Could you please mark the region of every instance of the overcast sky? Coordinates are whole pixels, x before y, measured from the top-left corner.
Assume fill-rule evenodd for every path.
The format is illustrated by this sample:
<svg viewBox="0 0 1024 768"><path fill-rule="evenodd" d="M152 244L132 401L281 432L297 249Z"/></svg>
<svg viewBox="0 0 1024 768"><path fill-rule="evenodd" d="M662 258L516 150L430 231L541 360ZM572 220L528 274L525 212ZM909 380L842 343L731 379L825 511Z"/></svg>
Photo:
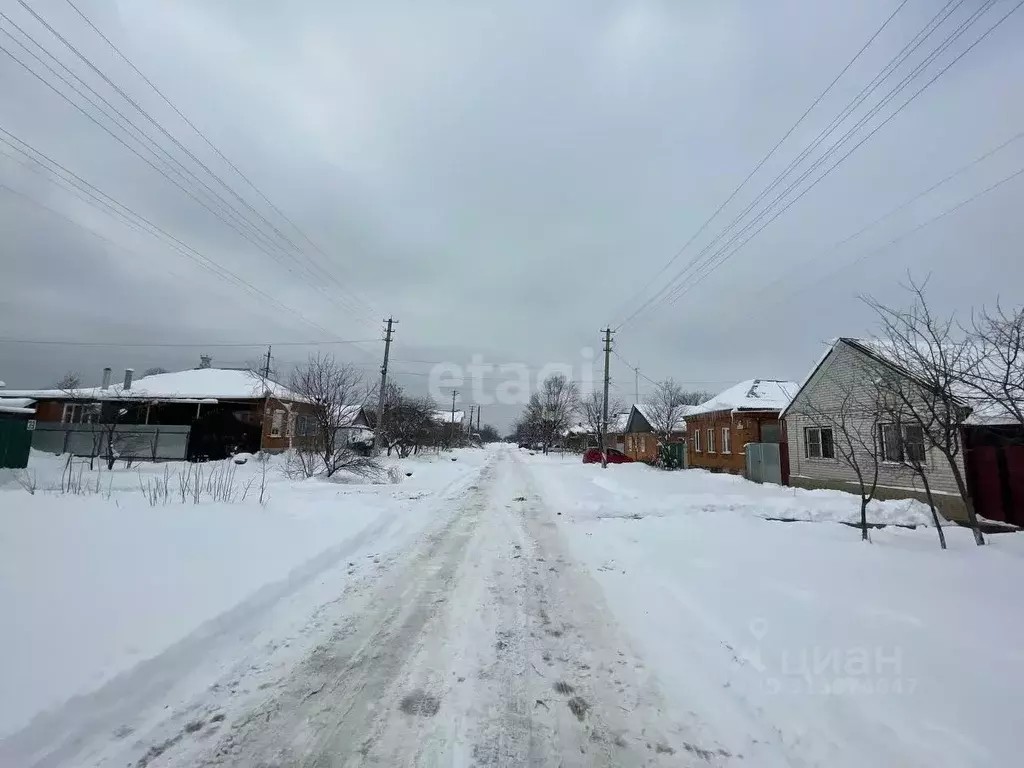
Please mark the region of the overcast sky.
<svg viewBox="0 0 1024 768"><path fill-rule="evenodd" d="M662 269L893 12L900 1L741 0L638 2L269 2L253 0L75 0L79 7L257 187L319 247L316 251L251 189L61 0L31 0L31 7L232 188L202 177L268 234L271 229L231 196L236 193L303 250L261 252L0 51L0 126L250 284L243 288L68 194L40 171L0 156L0 181L76 222L78 226L0 187L0 339L140 344L136 347L0 343L0 377L11 387L49 386L67 369L97 381L103 366L188 368L206 351L218 365L243 365L265 350L218 344L378 339L383 316L398 317L393 367L401 384L422 392L433 361L513 363L582 365L600 354L600 328L619 325L714 239L943 6L936 0L910 0L740 194L666 271ZM858 295L900 304L899 281L908 270L924 278L937 310L962 313L997 298L1021 302L1024 175L891 246L881 246L1024 166L1024 140L1017 141L835 251L831 246L1024 129L1024 12L1015 13L785 213L676 301L642 311L617 331L614 348L651 380L672 376L695 388L719 390L748 377L802 379L830 337L870 333L874 319ZM7 1L0 27L45 58L10 22L15 23L195 171L196 166L15 1ZM999 1L841 149L847 150L1018 2ZM967 0L832 137L837 138L984 2ZM374 374L383 344L323 346ZM3 33L0 44L95 114L99 115ZM611 368L617 396L632 401L635 375L616 357ZM280 344L273 350L280 368L303 358L314 348ZM483 417L506 425L516 408L487 405ZM460 406L473 402L468 382Z"/></svg>

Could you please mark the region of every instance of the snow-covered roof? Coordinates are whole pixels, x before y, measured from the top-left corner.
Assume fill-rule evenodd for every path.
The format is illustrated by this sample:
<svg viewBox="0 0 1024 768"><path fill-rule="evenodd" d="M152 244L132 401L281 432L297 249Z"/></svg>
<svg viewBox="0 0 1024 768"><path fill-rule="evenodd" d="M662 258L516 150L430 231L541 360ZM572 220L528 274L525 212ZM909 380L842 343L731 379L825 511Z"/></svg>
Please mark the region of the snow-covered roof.
<svg viewBox="0 0 1024 768"><path fill-rule="evenodd" d="M0 413L23 414L30 415L35 413L35 400L30 398L18 397L0 397Z"/></svg>
<svg viewBox="0 0 1024 768"><path fill-rule="evenodd" d="M672 429L673 432L683 432L687 430L686 417L698 406L683 405L679 407ZM632 406L638 411L653 429L657 430L658 428L652 415L650 406L642 403L637 403Z"/></svg>
<svg viewBox="0 0 1024 768"><path fill-rule="evenodd" d="M768 379L753 379L741 382L729 388L702 404L689 409L689 416L720 411L783 411L799 389L797 382Z"/></svg>
<svg viewBox="0 0 1024 768"><path fill-rule="evenodd" d="M148 376L136 379L128 390L120 383L104 389L97 387L83 387L70 390L50 389L14 391L4 390L6 396L20 396L38 399L129 400L214 400L262 399L267 392L274 397L285 400L302 401L302 397L281 384L271 381L265 381L250 370L203 368Z"/></svg>
<svg viewBox="0 0 1024 768"><path fill-rule="evenodd" d="M433 420L442 423L461 423L465 417L465 411L453 411L437 410L432 415Z"/></svg>

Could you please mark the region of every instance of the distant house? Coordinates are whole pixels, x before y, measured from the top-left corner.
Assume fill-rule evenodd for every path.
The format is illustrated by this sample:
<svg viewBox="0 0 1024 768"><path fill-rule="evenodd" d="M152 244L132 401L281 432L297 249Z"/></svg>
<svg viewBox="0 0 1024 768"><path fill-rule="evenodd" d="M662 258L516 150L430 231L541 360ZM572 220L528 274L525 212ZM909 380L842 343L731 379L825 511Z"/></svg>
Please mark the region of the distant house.
<svg viewBox="0 0 1024 768"><path fill-rule="evenodd" d="M639 461L652 461L658 458L658 444L664 440L652 423L656 421L644 404L633 404L627 415L624 439L624 452L632 458ZM685 442L687 431L686 416L692 408L683 406L668 438L668 443Z"/></svg>
<svg viewBox="0 0 1024 768"><path fill-rule="evenodd" d="M157 374L134 380L132 369L127 369L122 383L111 385L109 368L104 370L103 383L98 387L5 391L5 396L35 399L37 426L32 445L41 450L89 455L95 451L95 433L99 425L116 424L121 435L132 435L130 442L141 458L182 459L221 459L235 452L282 451L315 434L307 416L310 409L301 396L276 382L267 381L247 370L206 367L172 373Z"/></svg>
<svg viewBox="0 0 1024 768"><path fill-rule="evenodd" d="M837 455L836 441L841 438L834 420L844 398L850 398L859 405L847 429L855 429L856 442L873 448L858 449L864 456L861 466L873 465L873 456L880 458L878 498L926 498L920 476L909 462L912 455L920 462L939 508L947 518L961 519L967 515L954 476L946 458L926 445L924 432L917 423L891 424L873 407L875 382L882 373L895 373L912 387L920 386L911 374L889 359L882 346L869 340L841 338L835 340L812 370L783 414L789 450L790 483L801 487L855 490L858 485L853 468ZM1024 429L1013 419L987 404L972 401L965 395L961 404L968 412L961 438L962 448L957 460L978 515L1024 526Z"/></svg>
<svg viewBox="0 0 1024 768"><path fill-rule="evenodd" d="M799 387L795 382L769 379L752 379L737 384L704 403L691 408L686 416L689 446L689 467L733 474L744 474L746 467L745 446L749 443L782 443L782 431L779 416Z"/></svg>

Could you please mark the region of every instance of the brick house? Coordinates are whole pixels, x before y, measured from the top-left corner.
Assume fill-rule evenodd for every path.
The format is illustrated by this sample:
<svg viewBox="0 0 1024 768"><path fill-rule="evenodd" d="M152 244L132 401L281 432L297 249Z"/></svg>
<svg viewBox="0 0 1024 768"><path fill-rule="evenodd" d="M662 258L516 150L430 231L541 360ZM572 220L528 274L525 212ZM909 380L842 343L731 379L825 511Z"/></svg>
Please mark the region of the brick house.
<svg viewBox="0 0 1024 768"><path fill-rule="evenodd" d="M658 447L663 438L652 425L653 418L646 407L642 404L633 404L627 416L624 438L624 452L632 458L638 461L653 461L658 458ZM685 442L687 433L687 422L685 416L690 410L690 406L683 406L680 411L680 417L676 422L669 437L669 442Z"/></svg>
<svg viewBox="0 0 1024 768"><path fill-rule="evenodd" d="M204 368L147 376L134 381L133 369L127 369L122 383L111 385L109 368L104 370L103 383L98 387L81 387L69 390L52 389L5 391L5 396L35 399L37 427L32 447L53 452L81 452L90 441L74 440L76 433L85 432L100 424L116 422L120 431L147 436L163 433L164 451L158 455L154 446L152 458L221 459L235 452L282 451L313 435L308 419L309 407L300 396L277 382L266 381L249 370Z"/></svg>
<svg viewBox="0 0 1024 768"><path fill-rule="evenodd" d="M691 408L686 418L688 438L689 467L742 475L746 472L745 446L749 443L779 443L783 441L779 415L800 386L794 382L766 379L754 379L741 382L702 404Z"/></svg>

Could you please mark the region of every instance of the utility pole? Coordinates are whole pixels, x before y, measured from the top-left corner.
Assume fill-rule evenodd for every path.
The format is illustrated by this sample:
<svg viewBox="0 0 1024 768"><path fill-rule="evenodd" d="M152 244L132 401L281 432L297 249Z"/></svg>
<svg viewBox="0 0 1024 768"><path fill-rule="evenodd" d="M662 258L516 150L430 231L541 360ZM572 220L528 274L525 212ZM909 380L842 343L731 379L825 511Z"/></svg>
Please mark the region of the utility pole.
<svg viewBox="0 0 1024 768"><path fill-rule="evenodd" d="M480 431L480 420L481 408L478 404L476 409L477 417L477 433L481 432Z"/></svg>
<svg viewBox="0 0 1024 768"><path fill-rule="evenodd" d="M608 424L608 405L610 378L610 356L612 349L612 336L613 332L609 327L604 330L604 369L603 392L601 448L602 452L602 468L607 468L607 446Z"/></svg>
<svg viewBox="0 0 1024 768"><path fill-rule="evenodd" d="M264 388L270 390L268 385L271 365L271 354L272 348L269 344L265 358L265 362L263 372Z"/></svg>
<svg viewBox="0 0 1024 768"><path fill-rule="evenodd" d="M639 404L640 400L639 395L639 367L634 368L635 376L635 398L634 403Z"/></svg>
<svg viewBox="0 0 1024 768"><path fill-rule="evenodd" d="M390 347L394 330L393 326L399 322L390 317L385 321L385 345L383 361L381 368L381 380L378 403L376 431L374 437L374 453L379 452L383 434L385 397Z"/></svg>
<svg viewBox="0 0 1024 768"><path fill-rule="evenodd" d="M451 417L450 430L451 438L454 448L454 437L456 433L455 422L455 404L458 391L454 389L452 391L452 400Z"/></svg>

